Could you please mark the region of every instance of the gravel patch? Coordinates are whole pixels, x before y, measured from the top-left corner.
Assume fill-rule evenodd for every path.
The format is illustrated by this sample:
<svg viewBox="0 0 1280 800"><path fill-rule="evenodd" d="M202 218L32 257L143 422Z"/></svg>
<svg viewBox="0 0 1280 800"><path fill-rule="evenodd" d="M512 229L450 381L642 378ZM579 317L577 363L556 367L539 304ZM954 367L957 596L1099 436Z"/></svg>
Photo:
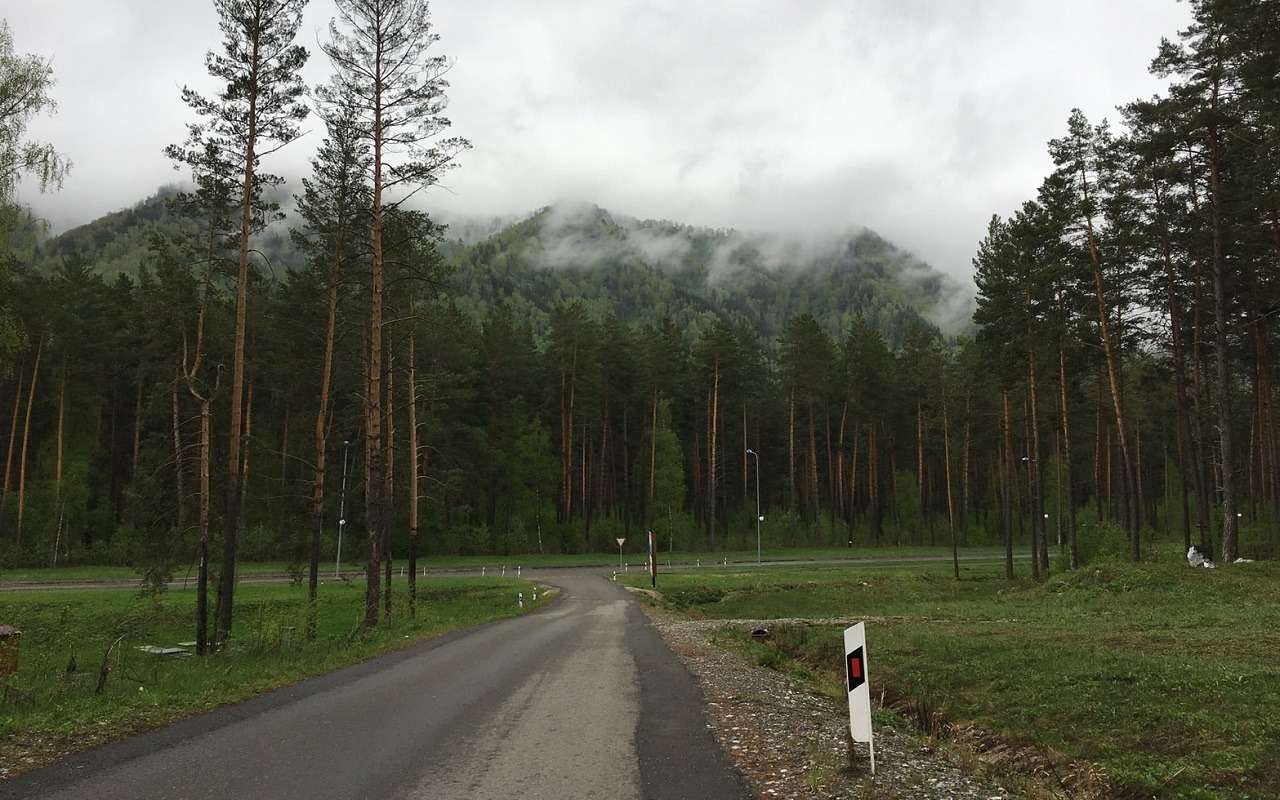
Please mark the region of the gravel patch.
<svg viewBox="0 0 1280 800"><path fill-rule="evenodd" d="M847 706L835 699L815 693L797 679L777 671L749 663L738 654L708 642L711 634L726 627L742 627L722 621L689 620L652 607L644 608L666 641L700 682L717 740L751 782L758 797L768 800L783 798L871 798L881 800L1004 800L1015 796L987 779L968 774L958 761L916 734L881 725L876 730L877 773L871 777L867 746L857 743L855 757L850 760L847 742Z"/></svg>

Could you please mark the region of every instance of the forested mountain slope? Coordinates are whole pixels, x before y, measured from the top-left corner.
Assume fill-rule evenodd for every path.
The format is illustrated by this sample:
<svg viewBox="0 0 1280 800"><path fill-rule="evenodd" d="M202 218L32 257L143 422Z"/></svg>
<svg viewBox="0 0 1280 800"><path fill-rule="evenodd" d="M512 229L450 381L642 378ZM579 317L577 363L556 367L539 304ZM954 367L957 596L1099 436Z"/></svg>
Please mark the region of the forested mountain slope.
<svg viewBox="0 0 1280 800"><path fill-rule="evenodd" d="M504 303L544 335L556 304L579 299L597 316L615 315L625 322L670 319L683 326L694 326L706 311L746 324L768 341L778 338L790 317L810 312L832 335L839 335L859 317L881 332L892 347L898 347L911 324L923 318L946 329L966 326L972 300L958 283L868 230L814 240L695 227L667 221L637 220L585 204L560 204L543 208L516 222L461 220L448 227L442 250L452 266L446 293L476 321L484 320L496 303ZM166 204L175 191L167 187L134 207L113 213L43 241L33 239L14 249L28 254L24 262L42 272L52 272L62 260L77 254L112 282L120 272L135 279L140 266L147 263L156 235L174 235L182 223ZM255 241L278 280L284 270L300 269L305 259L293 246L286 222L268 227Z"/></svg>

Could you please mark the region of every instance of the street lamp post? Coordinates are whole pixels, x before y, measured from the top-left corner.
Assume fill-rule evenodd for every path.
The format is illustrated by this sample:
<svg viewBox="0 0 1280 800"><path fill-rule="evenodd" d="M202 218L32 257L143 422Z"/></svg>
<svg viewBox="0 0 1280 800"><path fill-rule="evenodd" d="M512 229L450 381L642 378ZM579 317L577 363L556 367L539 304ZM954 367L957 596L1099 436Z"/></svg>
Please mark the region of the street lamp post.
<svg viewBox="0 0 1280 800"><path fill-rule="evenodd" d="M757 565L761 566L762 562L761 555L761 525L763 518L760 512L760 465L759 456L757 452L751 449L747 449L747 453L755 458L756 462L756 472L757 528Z"/></svg>
<svg viewBox="0 0 1280 800"><path fill-rule="evenodd" d="M338 525L337 548L335 563L335 578L340 578L340 570L342 539L343 532L345 525L345 492L347 484L349 448L350 440L344 440L344 454L343 473L340 496L340 505Z"/></svg>

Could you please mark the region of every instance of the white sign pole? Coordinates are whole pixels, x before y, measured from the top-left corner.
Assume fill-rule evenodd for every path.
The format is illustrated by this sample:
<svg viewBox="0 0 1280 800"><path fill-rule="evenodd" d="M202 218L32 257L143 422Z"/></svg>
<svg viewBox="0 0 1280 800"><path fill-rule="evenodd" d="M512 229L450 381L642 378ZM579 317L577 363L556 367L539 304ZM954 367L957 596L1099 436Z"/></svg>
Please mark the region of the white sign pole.
<svg viewBox="0 0 1280 800"><path fill-rule="evenodd" d="M623 564L623 546L625 542L625 538L618 537L616 541L619 547L619 565L621 569L624 565Z"/></svg>
<svg viewBox="0 0 1280 800"><path fill-rule="evenodd" d="M869 747L872 776L875 772L875 757L870 704L870 697L864 623L858 623L844 630L845 660L850 720L850 732L853 740L867 743Z"/></svg>

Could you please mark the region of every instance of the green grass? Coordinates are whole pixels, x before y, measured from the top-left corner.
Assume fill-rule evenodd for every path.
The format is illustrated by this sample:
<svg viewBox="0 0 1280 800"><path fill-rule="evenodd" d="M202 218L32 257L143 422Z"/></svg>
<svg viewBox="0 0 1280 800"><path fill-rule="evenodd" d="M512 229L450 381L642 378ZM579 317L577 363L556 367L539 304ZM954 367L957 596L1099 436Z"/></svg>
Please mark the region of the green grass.
<svg viewBox="0 0 1280 800"><path fill-rule="evenodd" d="M530 568L609 566L618 564L618 553L613 553L434 556L419 559L419 567L434 570L500 569L505 565L511 571L518 565ZM762 550L763 560L780 561L834 559L950 557L950 548L918 546L894 547L862 547L775 548ZM72 582L118 580L127 581L140 580L140 571L134 567L79 565L67 567L45 568L18 568L0 571L0 585L19 582ZM692 565L700 561L705 565L722 562L726 557L731 563L751 563L757 558L754 549L705 553L677 551L673 553L661 551L662 564ZM287 574L289 566L285 561L240 563L237 568L240 577ZM961 558L998 558L1004 552L998 548L972 547L961 550ZM637 538L632 547L626 549L623 558L634 566L645 562L647 551L638 549L643 540ZM343 571L349 577L362 569L358 562L344 562ZM332 575L333 561L321 563L321 577ZM186 570L178 570L174 572L175 585L181 584ZM393 567L397 571L408 564L406 560L396 560Z"/></svg>
<svg viewBox="0 0 1280 800"><path fill-rule="evenodd" d="M435 577L419 580L416 620L404 615L406 596L398 586L391 620L367 635L357 631L363 608L364 587L358 583L325 585L319 593L316 640L305 641L306 589L290 585L244 585L237 590L232 642L226 652L205 658L173 659L139 652L136 646L148 644L170 647L194 639L194 593L170 592L153 598L122 591L67 591L11 592L0 595L0 621L22 629L19 671L0 688L0 777L47 763L66 753L236 701L456 629L519 614L517 592L524 591L527 610L532 610L530 582L507 578ZM103 694L94 694L105 650L122 635L109 660L111 670ZM66 672L74 656L76 672Z"/></svg>
<svg viewBox="0 0 1280 800"><path fill-rule="evenodd" d="M965 566L957 583L946 565L888 565L752 572L725 570L659 576L666 604L698 617L768 619L799 617L871 618L867 633L872 681L896 694L1013 742L1101 766L1122 796L1243 799L1280 796L1280 563L1256 563L1206 572L1167 562L1141 566L1105 564L1054 577L1046 585L1004 581L998 566ZM839 626L777 626L769 645L797 668L833 682L842 661ZM773 657L756 652L762 663Z"/></svg>

